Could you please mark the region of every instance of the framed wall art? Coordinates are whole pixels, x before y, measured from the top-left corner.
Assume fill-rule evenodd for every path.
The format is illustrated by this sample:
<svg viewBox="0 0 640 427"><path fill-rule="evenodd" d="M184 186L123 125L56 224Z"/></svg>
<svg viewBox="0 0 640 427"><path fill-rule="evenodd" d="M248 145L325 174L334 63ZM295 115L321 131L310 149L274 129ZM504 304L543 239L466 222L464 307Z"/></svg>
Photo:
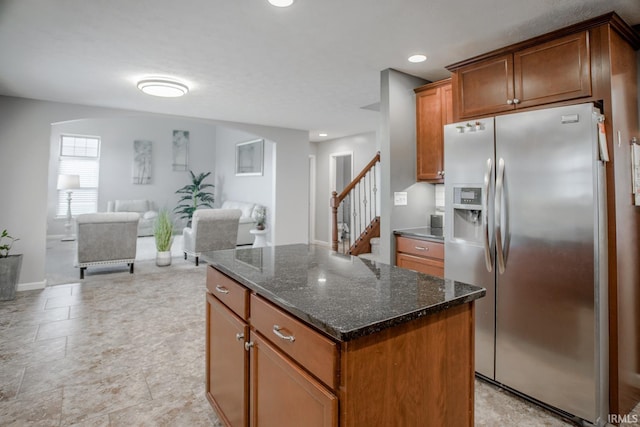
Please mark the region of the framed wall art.
<svg viewBox="0 0 640 427"><path fill-rule="evenodd" d="M258 139L250 141L238 143L236 145L236 159L235 176L259 176L263 175L264 147L264 139Z"/></svg>
<svg viewBox="0 0 640 427"><path fill-rule="evenodd" d="M132 180L133 184L150 184L151 182L152 147L152 142L147 140L134 140L133 145L134 156L133 163L133 175Z"/></svg>
<svg viewBox="0 0 640 427"><path fill-rule="evenodd" d="M172 149L173 155L172 167L173 171L185 171L189 170L188 167L189 141L189 131L179 130L174 130L173 133Z"/></svg>

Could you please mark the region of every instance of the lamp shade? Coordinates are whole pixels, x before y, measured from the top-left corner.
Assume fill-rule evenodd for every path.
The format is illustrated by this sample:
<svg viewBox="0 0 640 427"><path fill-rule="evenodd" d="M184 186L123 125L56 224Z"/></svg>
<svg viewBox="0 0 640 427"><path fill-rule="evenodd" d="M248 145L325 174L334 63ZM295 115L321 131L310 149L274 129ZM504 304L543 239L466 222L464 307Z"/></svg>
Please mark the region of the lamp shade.
<svg viewBox="0 0 640 427"><path fill-rule="evenodd" d="M76 189L80 187L80 179L79 175L63 174L58 176L57 189L60 190L67 190Z"/></svg>

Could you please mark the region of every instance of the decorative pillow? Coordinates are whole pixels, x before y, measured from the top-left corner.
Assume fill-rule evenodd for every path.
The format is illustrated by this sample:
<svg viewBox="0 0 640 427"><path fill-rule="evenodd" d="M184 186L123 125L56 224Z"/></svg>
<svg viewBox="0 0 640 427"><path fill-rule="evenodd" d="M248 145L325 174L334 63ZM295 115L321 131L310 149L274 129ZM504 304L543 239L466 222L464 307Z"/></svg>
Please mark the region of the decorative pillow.
<svg viewBox="0 0 640 427"><path fill-rule="evenodd" d="M154 211L148 211L144 213L143 216L144 219L152 219L157 217L158 215L158 213Z"/></svg>

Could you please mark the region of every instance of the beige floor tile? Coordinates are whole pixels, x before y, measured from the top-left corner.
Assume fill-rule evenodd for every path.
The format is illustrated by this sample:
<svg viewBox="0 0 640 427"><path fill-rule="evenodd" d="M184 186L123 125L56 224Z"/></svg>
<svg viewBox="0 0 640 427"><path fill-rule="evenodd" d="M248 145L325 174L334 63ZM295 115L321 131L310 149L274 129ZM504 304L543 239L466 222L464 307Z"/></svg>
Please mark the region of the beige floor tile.
<svg viewBox="0 0 640 427"><path fill-rule="evenodd" d="M0 425L4 427L57 427L60 425L62 402L62 389L57 389L44 393L40 393L25 395L15 399L0 402Z"/></svg>

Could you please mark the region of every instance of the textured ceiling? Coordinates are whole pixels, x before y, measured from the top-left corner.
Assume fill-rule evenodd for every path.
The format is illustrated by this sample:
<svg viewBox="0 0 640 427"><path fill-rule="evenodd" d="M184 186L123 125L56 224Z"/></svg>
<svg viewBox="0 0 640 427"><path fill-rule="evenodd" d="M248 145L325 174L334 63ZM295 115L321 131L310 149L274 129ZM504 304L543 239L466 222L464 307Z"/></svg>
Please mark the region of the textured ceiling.
<svg viewBox="0 0 640 427"><path fill-rule="evenodd" d="M297 0L291 8L274 8L263 0L0 0L0 94L4 95L266 125L310 131L310 140L320 140L318 132L328 132L328 139L378 129L378 112L360 108L379 102L379 71L392 68L433 81L449 76L443 66L614 10L630 24L640 24L640 0ZM166 100L145 95L136 89L134 82L149 75L172 76L187 82L192 89L186 97ZM405 58L420 51L430 57L422 64L409 64Z"/></svg>

